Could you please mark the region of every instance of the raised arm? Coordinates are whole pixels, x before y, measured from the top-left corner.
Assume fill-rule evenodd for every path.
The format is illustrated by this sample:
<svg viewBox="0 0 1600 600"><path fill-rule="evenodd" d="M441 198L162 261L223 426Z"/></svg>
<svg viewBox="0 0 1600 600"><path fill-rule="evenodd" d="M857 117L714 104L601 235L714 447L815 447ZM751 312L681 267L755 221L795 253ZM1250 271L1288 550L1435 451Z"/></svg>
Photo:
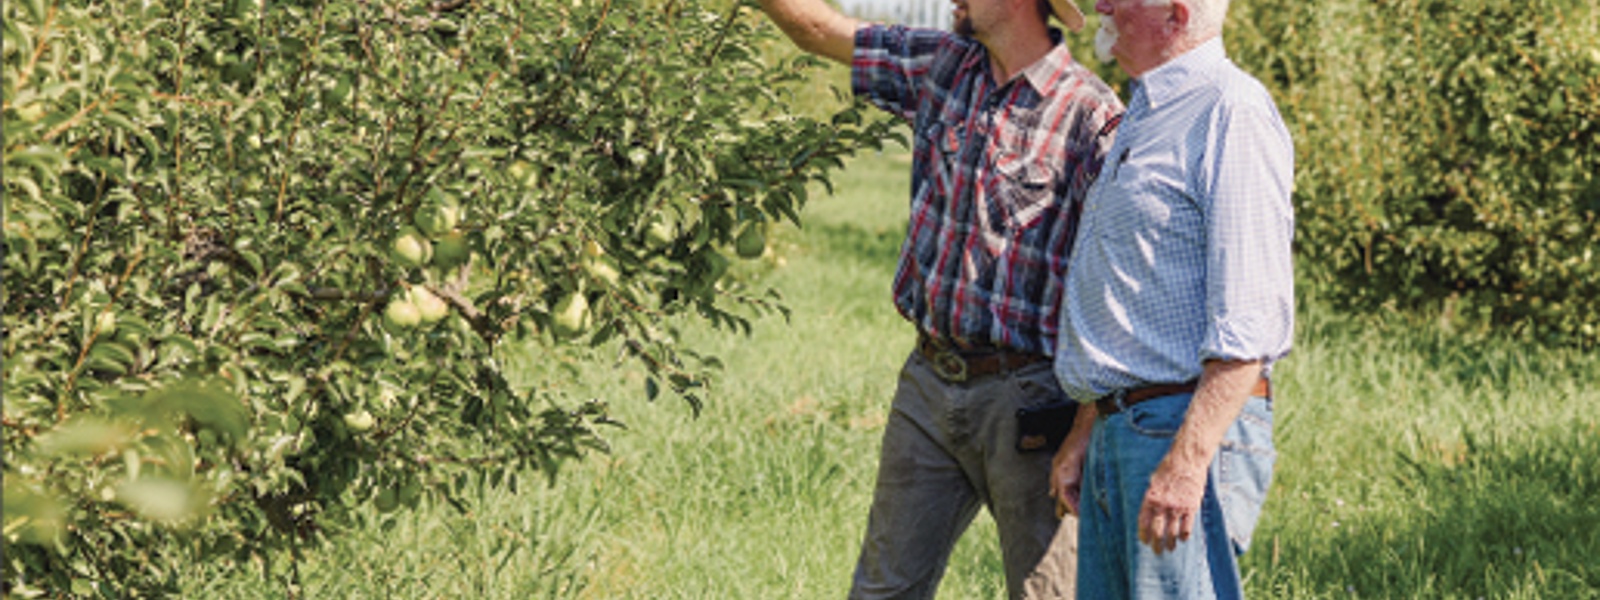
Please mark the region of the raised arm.
<svg viewBox="0 0 1600 600"><path fill-rule="evenodd" d="M854 48L855 31L863 24L858 20L841 14L824 0L759 0L763 9L794 43L803 50L846 65L851 64Z"/></svg>

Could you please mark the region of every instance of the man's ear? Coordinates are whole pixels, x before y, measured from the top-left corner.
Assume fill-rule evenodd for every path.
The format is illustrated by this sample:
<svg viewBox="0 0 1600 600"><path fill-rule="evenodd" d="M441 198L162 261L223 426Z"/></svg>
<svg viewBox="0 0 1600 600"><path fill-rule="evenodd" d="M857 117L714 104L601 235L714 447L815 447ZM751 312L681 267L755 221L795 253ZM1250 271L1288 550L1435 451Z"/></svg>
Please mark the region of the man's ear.
<svg viewBox="0 0 1600 600"><path fill-rule="evenodd" d="M1187 31L1190 23L1191 9L1189 0L1174 0L1169 4L1170 12L1167 19L1167 24L1173 33L1178 33Z"/></svg>

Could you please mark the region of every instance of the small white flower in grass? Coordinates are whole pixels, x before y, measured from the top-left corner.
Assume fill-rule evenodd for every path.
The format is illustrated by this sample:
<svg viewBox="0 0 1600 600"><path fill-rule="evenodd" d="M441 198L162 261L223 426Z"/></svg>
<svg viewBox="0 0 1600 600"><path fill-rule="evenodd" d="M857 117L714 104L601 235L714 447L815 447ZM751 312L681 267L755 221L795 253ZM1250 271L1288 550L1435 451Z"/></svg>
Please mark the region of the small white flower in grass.
<svg viewBox="0 0 1600 600"><path fill-rule="evenodd" d="M1339 521L1334 521L1330 524L1333 528L1337 528L1341 525Z"/></svg>
<svg viewBox="0 0 1600 600"><path fill-rule="evenodd" d="M1523 549L1519 547L1514 547L1512 552L1516 555L1520 555L1519 556L1523 554Z"/></svg>

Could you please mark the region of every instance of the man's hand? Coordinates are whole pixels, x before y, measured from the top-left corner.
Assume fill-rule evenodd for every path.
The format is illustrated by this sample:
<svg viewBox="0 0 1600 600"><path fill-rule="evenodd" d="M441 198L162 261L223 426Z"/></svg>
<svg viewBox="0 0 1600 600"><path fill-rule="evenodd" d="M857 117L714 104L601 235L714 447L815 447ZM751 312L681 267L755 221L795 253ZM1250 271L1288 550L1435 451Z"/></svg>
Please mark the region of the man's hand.
<svg viewBox="0 0 1600 600"><path fill-rule="evenodd" d="M1062 444L1053 459L1050 475L1049 495L1057 500L1057 517L1062 518L1069 514L1078 515L1081 496L1083 466L1086 460L1088 444L1096 415L1095 406L1091 403L1080 404L1074 422L1074 427Z"/></svg>
<svg viewBox="0 0 1600 600"><path fill-rule="evenodd" d="M1195 526L1211 463L1227 431L1237 418L1261 375L1263 365L1258 361L1233 361L1211 360L1204 363L1201 377L1184 419L1168 452L1153 474L1139 513L1138 528L1139 540L1158 554L1175 549L1178 542L1188 540Z"/></svg>
<svg viewBox="0 0 1600 600"><path fill-rule="evenodd" d="M1203 496L1208 469L1204 463L1197 468L1173 466L1172 461L1164 460L1153 475L1139 514L1138 529L1139 540L1150 546L1157 555L1173 550L1179 541L1187 541L1192 533Z"/></svg>

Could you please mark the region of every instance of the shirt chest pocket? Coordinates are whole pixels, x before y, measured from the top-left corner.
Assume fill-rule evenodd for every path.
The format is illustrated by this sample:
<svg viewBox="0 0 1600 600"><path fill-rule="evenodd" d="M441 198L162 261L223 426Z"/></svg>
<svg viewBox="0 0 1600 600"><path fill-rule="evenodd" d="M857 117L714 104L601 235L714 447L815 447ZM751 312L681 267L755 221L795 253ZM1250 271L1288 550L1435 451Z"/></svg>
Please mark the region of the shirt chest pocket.
<svg viewBox="0 0 1600 600"><path fill-rule="evenodd" d="M1192 237L1204 231L1204 218L1195 202L1189 199L1182 181L1182 172L1172 158L1149 152L1133 152L1131 156L1125 151L1117 157L1109 159L1097 183L1089 211L1096 213L1097 231L1101 237L1111 240L1128 240L1137 237L1153 240Z"/></svg>
<svg viewBox="0 0 1600 600"><path fill-rule="evenodd" d="M1067 187L1063 178L1064 166L1061 159L1048 152L1007 152L1002 150L996 163L988 209L993 223L1002 223L1015 234L1034 228L1051 216L1059 212L1066 202L1063 196Z"/></svg>

